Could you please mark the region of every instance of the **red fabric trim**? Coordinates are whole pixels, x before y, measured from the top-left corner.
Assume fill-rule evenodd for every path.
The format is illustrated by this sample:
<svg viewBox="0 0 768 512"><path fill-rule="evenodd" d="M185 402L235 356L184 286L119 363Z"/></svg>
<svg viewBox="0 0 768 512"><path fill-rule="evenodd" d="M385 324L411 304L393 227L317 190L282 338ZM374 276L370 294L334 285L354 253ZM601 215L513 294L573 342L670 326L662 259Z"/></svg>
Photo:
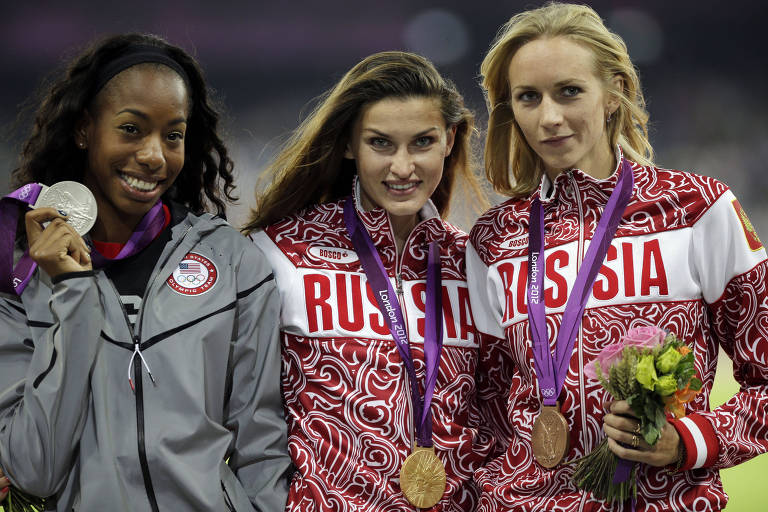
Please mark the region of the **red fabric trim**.
<svg viewBox="0 0 768 512"><path fill-rule="evenodd" d="M163 231L170 224L171 220L171 215L169 209L165 203L163 203L162 206L164 214L164 220Z"/></svg>
<svg viewBox="0 0 768 512"><path fill-rule="evenodd" d="M697 452L695 443L691 433L685 424L680 421L675 419L671 419L670 422L677 431L684 445L685 451L685 459L679 467L679 471L685 471L692 468L697 458Z"/></svg>
<svg viewBox="0 0 768 512"><path fill-rule="evenodd" d="M707 455L703 467L711 467L716 461L719 454L719 443L714 429L710 421L698 414L693 413L688 416L700 429L704 437L707 451Z"/></svg>
<svg viewBox="0 0 768 512"><path fill-rule="evenodd" d="M125 244L109 242L105 242L93 240L94 247L100 254L109 259L113 259L117 257ZM162 205L164 216L164 224L162 229L158 232L158 236L170 223L171 219L171 215L167 205L163 203Z"/></svg>
<svg viewBox="0 0 768 512"><path fill-rule="evenodd" d="M716 463L719 453L719 445L716 434L712 425L706 418L698 414L692 413L685 416L696 425L700 431L705 443L706 449L706 457L702 467L710 467ZM686 456L679 469L681 471L692 469L697 461L699 454L693 435L685 424L678 420L672 419L670 421L677 431L685 447Z"/></svg>
<svg viewBox="0 0 768 512"><path fill-rule="evenodd" d="M94 247L100 254L109 259L114 259L118 255L124 244L108 242L103 242L94 240L93 243Z"/></svg>

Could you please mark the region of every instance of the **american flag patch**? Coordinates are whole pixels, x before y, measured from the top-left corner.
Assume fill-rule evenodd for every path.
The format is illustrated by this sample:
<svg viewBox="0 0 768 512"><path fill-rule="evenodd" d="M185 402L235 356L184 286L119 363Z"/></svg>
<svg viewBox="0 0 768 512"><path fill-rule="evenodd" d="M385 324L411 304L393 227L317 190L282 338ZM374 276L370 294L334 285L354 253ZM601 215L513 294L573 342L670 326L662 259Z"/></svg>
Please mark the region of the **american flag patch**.
<svg viewBox="0 0 768 512"><path fill-rule="evenodd" d="M201 265L199 262L191 261L186 261L179 264L179 269L181 274L196 274L201 273Z"/></svg>

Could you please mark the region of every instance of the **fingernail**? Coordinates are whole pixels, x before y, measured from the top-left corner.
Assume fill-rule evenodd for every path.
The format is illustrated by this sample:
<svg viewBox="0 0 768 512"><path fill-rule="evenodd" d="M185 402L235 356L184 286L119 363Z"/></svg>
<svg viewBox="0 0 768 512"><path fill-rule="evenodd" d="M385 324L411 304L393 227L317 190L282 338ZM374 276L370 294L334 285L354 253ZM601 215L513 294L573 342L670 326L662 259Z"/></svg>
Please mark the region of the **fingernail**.
<svg viewBox="0 0 768 512"><path fill-rule="evenodd" d="M67 213L66 212L62 210L58 210L58 213L63 216L67 216Z"/></svg>

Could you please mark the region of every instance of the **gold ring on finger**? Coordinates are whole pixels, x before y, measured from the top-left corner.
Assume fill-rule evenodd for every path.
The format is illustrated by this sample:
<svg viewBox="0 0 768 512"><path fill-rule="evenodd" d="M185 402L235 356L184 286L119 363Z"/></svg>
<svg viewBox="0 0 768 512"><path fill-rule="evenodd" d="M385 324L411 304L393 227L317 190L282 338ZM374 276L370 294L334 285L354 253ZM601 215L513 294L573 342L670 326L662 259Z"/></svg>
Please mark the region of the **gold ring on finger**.
<svg viewBox="0 0 768 512"><path fill-rule="evenodd" d="M637 435L635 434L633 434L632 439L632 447L633 449L637 449L639 445L639 439Z"/></svg>
<svg viewBox="0 0 768 512"><path fill-rule="evenodd" d="M641 423L638 423L633 432L636 434L640 434L641 430Z"/></svg>

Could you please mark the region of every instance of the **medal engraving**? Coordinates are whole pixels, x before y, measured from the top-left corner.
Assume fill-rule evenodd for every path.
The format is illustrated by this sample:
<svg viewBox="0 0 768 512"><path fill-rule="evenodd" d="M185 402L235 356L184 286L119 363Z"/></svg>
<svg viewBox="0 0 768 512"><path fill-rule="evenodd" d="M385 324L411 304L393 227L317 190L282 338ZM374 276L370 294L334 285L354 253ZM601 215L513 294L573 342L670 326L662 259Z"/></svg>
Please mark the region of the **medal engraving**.
<svg viewBox="0 0 768 512"><path fill-rule="evenodd" d="M552 406L542 406L542 410L534 422L532 433L532 447L534 456L539 464L546 468L553 468L561 462L569 450L569 432L567 422L559 410L559 404Z"/></svg>
<svg viewBox="0 0 768 512"><path fill-rule="evenodd" d="M434 451L434 447L427 448L416 446L414 450L405 460L400 470L400 485L404 495L410 503L419 508L431 508L442 498L446 487L446 474L444 466Z"/></svg>
<svg viewBox="0 0 768 512"><path fill-rule="evenodd" d="M83 235L93 227L97 216L97 206L94 196L86 186L74 181L61 181L49 187L44 187L33 208L50 207L63 211L67 214L66 220L75 230L78 234Z"/></svg>

